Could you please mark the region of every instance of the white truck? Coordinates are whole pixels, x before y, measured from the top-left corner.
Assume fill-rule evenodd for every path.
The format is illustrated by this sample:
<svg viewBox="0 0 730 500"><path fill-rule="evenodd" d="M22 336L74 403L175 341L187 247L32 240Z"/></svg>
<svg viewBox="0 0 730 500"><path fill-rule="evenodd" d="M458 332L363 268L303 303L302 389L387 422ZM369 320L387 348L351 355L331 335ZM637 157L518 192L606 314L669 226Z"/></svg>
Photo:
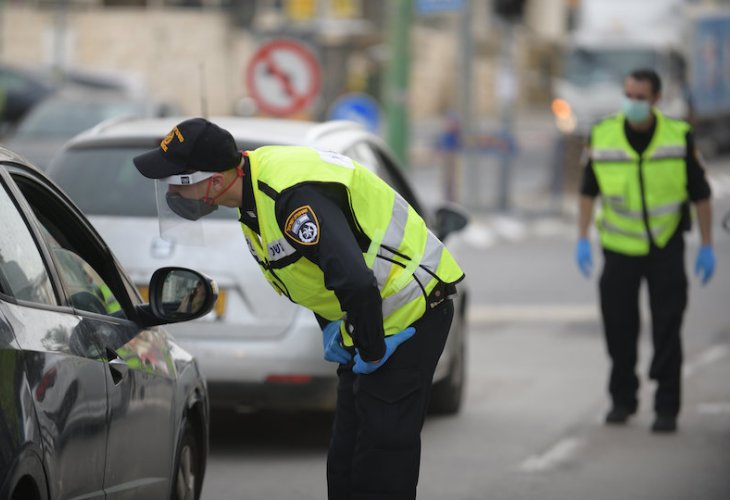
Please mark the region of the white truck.
<svg viewBox="0 0 730 500"><path fill-rule="evenodd" d="M568 176L576 173L579 153L592 125L602 117L620 109L624 78L631 70L641 67L653 68L661 75L663 88L659 108L669 116L686 119L694 125L698 143L705 154L714 154L725 144L730 133L730 9L703 5L683 0L581 0L574 29L563 46L561 70L553 83L556 123L566 143L565 171Z"/></svg>

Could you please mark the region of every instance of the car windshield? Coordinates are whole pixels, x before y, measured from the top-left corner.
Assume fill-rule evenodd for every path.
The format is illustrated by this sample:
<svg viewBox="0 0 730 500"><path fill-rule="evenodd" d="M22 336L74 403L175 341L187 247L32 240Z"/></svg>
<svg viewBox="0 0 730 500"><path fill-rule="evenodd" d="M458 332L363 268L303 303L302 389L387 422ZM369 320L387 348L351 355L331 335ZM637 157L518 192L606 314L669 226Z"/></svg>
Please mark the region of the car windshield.
<svg viewBox="0 0 730 500"><path fill-rule="evenodd" d="M641 67L653 67L655 60L655 53L650 50L627 50L615 49L595 50L580 48L568 53L565 62L565 76L568 81L579 86L586 86L603 83L621 83L626 75L636 68Z"/></svg>
<svg viewBox="0 0 730 500"><path fill-rule="evenodd" d="M134 157L149 150L149 148L129 147L105 147L90 149L70 149L61 154L52 167L49 174L72 199L85 214L130 217L157 217L154 182L142 176L133 165ZM206 218L229 219L237 220L237 209L221 206Z"/></svg>
<svg viewBox="0 0 730 500"><path fill-rule="evenodd" d="M89 101L75 100L49 99L34 108L18 127L16 135L30 138L43 137L70 137L107 119L119 116L130 115L143 115L145 111L145 104L140 101Z"/></svg>

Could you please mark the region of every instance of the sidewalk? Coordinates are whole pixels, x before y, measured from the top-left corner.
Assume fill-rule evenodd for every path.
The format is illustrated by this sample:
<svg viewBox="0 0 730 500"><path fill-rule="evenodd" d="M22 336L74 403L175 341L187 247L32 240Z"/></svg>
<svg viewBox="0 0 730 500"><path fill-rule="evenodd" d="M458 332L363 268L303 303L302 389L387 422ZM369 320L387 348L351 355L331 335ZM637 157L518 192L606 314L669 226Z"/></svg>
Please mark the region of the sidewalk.
<svg viewBox="0 0 730 500"><path fill-rule="evenodd" d="M508 210L497 210L498 190L500 183L500 159L492 155L478 155L471 172L465 172L463 164L457 168L458 192L456 202L466 208L472 219L464 234L464 240L478 248L486 248L503 241L517 241L529 236L574 236L577 211L577 192L568 192L554 187L562 184L562 172L557 172L554 159L556 132L550 113L538 110L522 112L515 120L516 140L520 151L510 164L508 200ZM446 203L445 176L442 157L435 147L440 124L432 122L412 124L411 151L412 167L406 174L420 199L429 207L434 208ZM707 160L707 171L713 193L713 202L721 206L715 215L718 220L724 215L721 208L730 196L730 154ZM478 204L470 203L466 190L475 188L481 195ZM495 124L482 127L488 130L495 130Z"/></svg>
<svg viewBox="0 0 730 500"><path fill-rule="evenodd" d="M471 220L462 237L471 246L481 249L490 247L502 241L517 241L534 234L546 236L565 233L573 230L575 195L553 190L554 183L561 181L555 177L554 152L556 132L551 113L547 110L523 111L515 117L514 126L517 153L510 163L508 182L508 210L497 210L501 180L501 160L494 154L479 153L470 161L471 169L465 167L464 162L460 160L457 173L457 204L461 205L469 212ZM421 122L412 125L411 144L411 169L406 173L419 197L429 207L434 208L447 203L446 199L444 161L436 146L440 122ZM483 132L495 132L499 124L484 122L477 127Z"/></svg>

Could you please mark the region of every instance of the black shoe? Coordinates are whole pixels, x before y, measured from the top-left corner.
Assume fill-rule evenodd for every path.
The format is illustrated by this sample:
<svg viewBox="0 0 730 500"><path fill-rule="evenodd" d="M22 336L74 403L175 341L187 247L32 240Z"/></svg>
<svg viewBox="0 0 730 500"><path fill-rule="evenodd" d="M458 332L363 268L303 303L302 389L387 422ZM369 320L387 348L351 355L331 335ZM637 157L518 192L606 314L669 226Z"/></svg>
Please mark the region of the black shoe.
<svg viewBox="0 0 730 500"><path fill-rule="evenodd" d="M606 416L605 421L608 424L623 424L627 421L630 416L634 414L636 410L632 409L622 406L614 405L611 409Z"/></svg>
<svg viewBox="0 0 730 500"><path fill-rule="evenodd" d="M651 428L652 432L657 433L672 433L676 432L677 426L676 420L676 416L672 415L663 414L658 414Z"/></svg>

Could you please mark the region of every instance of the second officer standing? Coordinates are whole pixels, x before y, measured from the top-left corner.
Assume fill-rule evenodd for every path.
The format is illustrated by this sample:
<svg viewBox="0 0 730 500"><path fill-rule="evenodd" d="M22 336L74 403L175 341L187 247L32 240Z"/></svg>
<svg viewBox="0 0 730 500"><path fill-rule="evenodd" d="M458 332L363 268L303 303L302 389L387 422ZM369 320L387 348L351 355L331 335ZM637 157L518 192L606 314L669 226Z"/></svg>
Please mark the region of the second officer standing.
<svg viewBox="0 0 730 500"><path fill-rule="evenodd" d="M605 419L608 424L623 424L638 408L637 346L640 327L639 294L642 279L647 281L652 322L653 357L649 376L658 382L653 404L657 416L651 428L655 432L674 432L681 405L681 368L682 362L681 325L687 302L687 282L684 259L685 252L684 235L690 224L690 202L696 207L701 243L694 268L704 284L711 278L716 263L712 244L710 190L690 126L686 122L666 117L655 107L661 96L661 80L653 69L637 69L625 77L623 111L599 122L592 128L579 205L579 239L576 249L577 264L587 277L591 272L592 259L588 233L596 197L600 195L602 202L596 225L598 229L604 257L604 264L599 286L602 317L607 347L612 363L609 384L612 406Z"/></svg>

